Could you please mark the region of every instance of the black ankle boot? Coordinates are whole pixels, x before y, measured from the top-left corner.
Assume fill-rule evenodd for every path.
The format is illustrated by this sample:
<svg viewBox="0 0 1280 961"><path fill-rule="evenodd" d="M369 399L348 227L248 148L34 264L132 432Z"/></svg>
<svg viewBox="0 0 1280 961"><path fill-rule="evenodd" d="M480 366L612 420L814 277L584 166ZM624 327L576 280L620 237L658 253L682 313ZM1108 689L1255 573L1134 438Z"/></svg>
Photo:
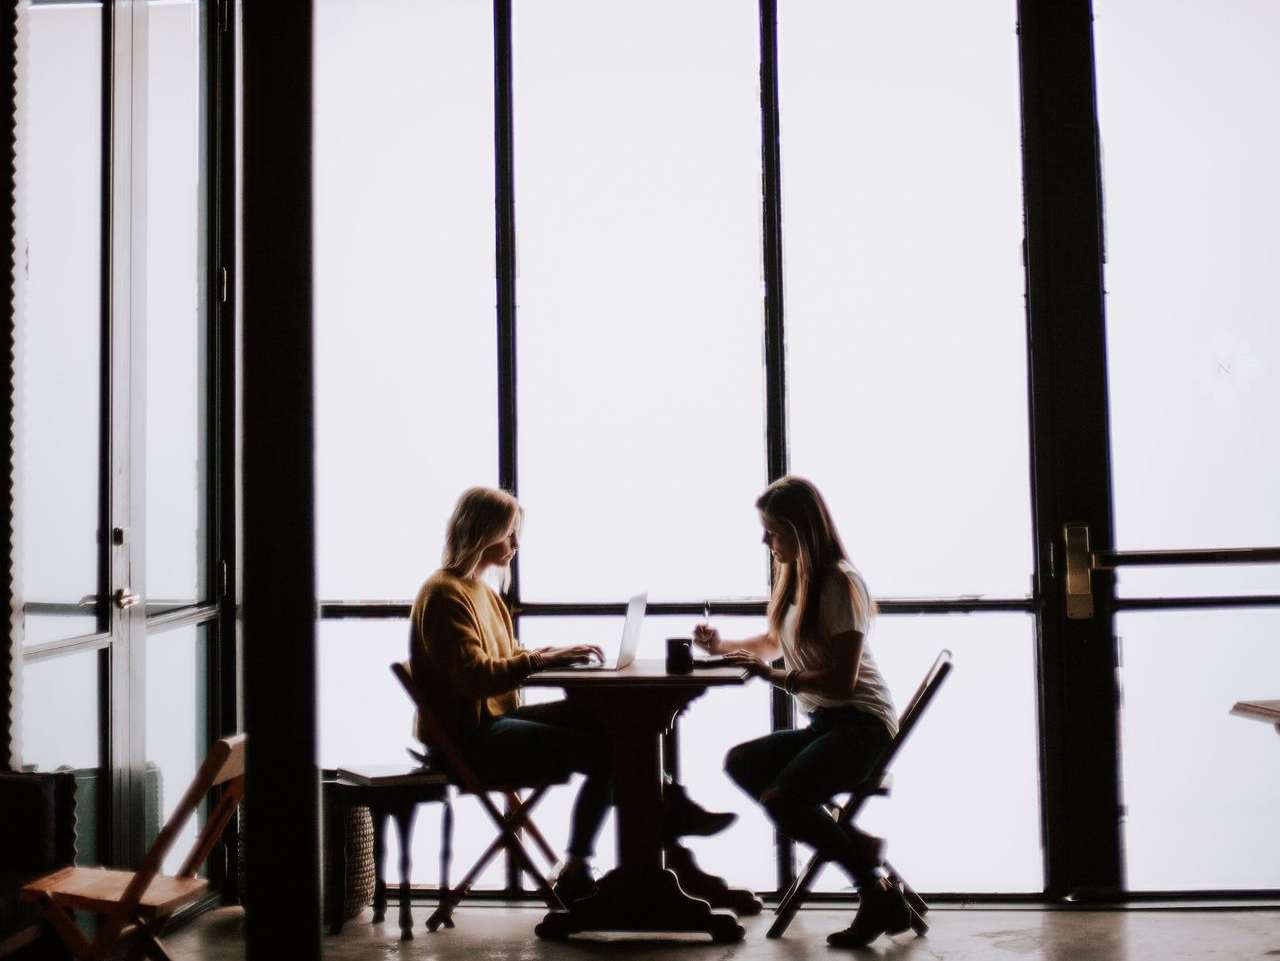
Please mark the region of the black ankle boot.
<svg viewBox="0 0 1280 961"><path fill-rule="evenodd" d="M858 912L848 928L828 935L827 943L839 947L864 947L883 934L898 934L908 929L911 922L910 909L901 890L886 878L881 878L876 884L860 891Z"/></svg>
<svg viewBox="0 0 1280 961"><path fill-rule="evenodd" d="M663 827L665 837L670 840L685 836L711 836L725 829L736 820L737 815L730 812L710 812L689 798L683 786L675 783L669 783L664 787L663 802Z"/></svg>

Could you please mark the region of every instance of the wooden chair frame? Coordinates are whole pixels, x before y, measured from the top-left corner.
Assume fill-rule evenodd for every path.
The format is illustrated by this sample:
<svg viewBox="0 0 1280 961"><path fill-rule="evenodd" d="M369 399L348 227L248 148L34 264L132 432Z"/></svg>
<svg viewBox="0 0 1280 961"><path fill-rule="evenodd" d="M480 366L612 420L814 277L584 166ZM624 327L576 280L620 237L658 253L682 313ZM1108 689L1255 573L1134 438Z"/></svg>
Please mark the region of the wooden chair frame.
<svg viewBox="0 0 1280 961"><path fill-rule="evenodd" d="M549 909L561 910L565 907L554 891L546 873L533 861L520 836L520 831L525 831L553 866L557 860L553 850L530 818L530 813L551 785L566 783L564 777L549 777L534 783L487 785L482 782L452 735L434 711L412 676L409 666L403 662L394 662L389 666L417 707L427 746L433 758L442 761L452 784L460 791L475 796L498 829L498 835L458 884L441 892L440 903L427 922L428 929L433 931L442 925L452 927L452 911L467 895L478 876L497 853L504 848L511 852L520 868L532 878ZM504 814L490 796L493 792L505 797L507 810ZM521 790L530 790L528 797L521 798Z"/></svg>
<svg viewBox="0 0 1280 961"><path fill-rule="evenodd" d="M199 898L208 885L195 874L209 856L235 812L245 793L244 763L245 735L240 734L216 741L174 811L134 872L72 866L61 869L23 886L20 899L37 904L45 918L79 961L101 961L119 940L132 936L133 943L127 957L130 961L145 956L160 961L171 959L158 939L174 910ZM218 784L224 788L176 875L160 875L160 867L177 837L208 792ZM103 916L96 937L91 941L73 922L71 911L82 910Z"/></svg>
<svg viewBox="0 0 1280 961"><path fill-rule="evenodd" d="M952 652L944 649L935 660L901 716L898 732L885 750L868 776L848 797L844 804L833 808L833 817L843 826L851 825L867 799L873 796L884 796L889 793L892 777L887 770L952 668ZM816 852L790 886L777 907L775 920L767 933L768 938L782 937L826 861ZM893 882L901 887L911 912L911 927L920 935L925 934L929 927L923 916L928 910L927 905L886 859L881 865Z"/></svg>

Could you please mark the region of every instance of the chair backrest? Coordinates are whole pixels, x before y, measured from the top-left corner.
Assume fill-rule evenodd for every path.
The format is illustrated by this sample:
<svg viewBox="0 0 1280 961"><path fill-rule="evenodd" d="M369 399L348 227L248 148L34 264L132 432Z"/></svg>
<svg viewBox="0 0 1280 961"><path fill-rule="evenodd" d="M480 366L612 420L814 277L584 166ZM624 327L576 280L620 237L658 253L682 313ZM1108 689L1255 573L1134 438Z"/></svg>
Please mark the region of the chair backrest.
<svg viewBox="0 0 1280 961"><path fill-rule="evenodd" d="M223 790L177 875L182 878L192 878L211 852L245 794L245 734L241 733L216 741L186 791L145 855L122 895L116 909L100 929L99 942L111 943L125 924L131 921L141 898L156 875L174 842L211 788L223 784Z"/></svg>
<svg viewBox="0 0 1280 961"><path fill-rule="evenodd" d="M885 750L865 783L870 786L879 784L892 761L932 700L943 682L952 670L952 653L945 648L939 654L900 716L897 733Z"/></svg>
<svg viewBox="0 0 1280 961"><path fill-rule="evenodd" d="M414 703L419 716L420 725L419 729L432 756L444 762L449 774L468 792L481 797L485 792L478 777L452 734L436 712L412 675L410 667L407 662L393 662L389 667Z"/></svg>

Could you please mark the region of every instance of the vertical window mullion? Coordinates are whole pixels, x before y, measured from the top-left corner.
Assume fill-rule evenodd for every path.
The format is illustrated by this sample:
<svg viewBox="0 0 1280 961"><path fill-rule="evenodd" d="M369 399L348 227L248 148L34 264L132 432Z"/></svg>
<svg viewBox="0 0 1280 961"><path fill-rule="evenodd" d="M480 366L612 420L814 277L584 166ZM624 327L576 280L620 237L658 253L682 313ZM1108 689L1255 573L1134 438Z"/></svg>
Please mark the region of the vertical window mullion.
<svg viewBox="0 0 1280 961"><path fill-rule="evenodd" d="M512 0L494 0L494 57L495 213L497 346L498 350L499 487L517 493L516 331L516 255L514 199L512 40ZM509 893L519 891L521 870L507 850L504 854L506 869L506 886ZM519 557L512 564L507 599L514 613L519 609ZM520 624L517 612L515 622L518 637Z"/></svg>
<svg viewBox="0 0 1280 961"><path fill-rule="evenodd" d="M764 341L767 467L770 483L788 472L786 424L785 340L784 335L781 190L780 129L778 83L777 0L760 0L760 72L762 171L762 213L764 304ZM778 890L785 891L795 877L794 842L778 832L776 839ZM793 699L781 690L773 689L771 704L773 730L786 730L796 726Z"/></svg>

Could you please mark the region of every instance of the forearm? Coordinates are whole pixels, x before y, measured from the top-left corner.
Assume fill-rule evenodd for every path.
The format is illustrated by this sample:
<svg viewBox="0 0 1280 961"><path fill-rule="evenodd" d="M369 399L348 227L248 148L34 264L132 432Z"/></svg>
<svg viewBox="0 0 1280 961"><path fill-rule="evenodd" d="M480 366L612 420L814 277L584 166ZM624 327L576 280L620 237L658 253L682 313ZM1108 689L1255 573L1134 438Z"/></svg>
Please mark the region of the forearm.
<svg viewBox="0 0 1280 961"><path fill-rule="evenodd" d="M537 669L537 662L531 652L521 651L508 658L477 657L463 658L457 667L457 674L462 686L472 697L491 697L517 690L527 677Z"/></svg>
<svg viewBox="0 0 1280 961"><path fill-rule="evenodd" d="M832 670L802 670L795 668L779 668L770 666L764 677L771 683L789 693L810 693L832 698L847 698L851 693L854 687L849 683L848 676Z"/></svg>
<svg viewBox="0 0 1280 961"><path fill-rule="evenodd" d="M781 647L766 634L762 634L739 640L721 639L712 647L708 649L709 654L718 655L739 650L749 653L765 661L771 661L781 656L782 652Z"/></svg>

